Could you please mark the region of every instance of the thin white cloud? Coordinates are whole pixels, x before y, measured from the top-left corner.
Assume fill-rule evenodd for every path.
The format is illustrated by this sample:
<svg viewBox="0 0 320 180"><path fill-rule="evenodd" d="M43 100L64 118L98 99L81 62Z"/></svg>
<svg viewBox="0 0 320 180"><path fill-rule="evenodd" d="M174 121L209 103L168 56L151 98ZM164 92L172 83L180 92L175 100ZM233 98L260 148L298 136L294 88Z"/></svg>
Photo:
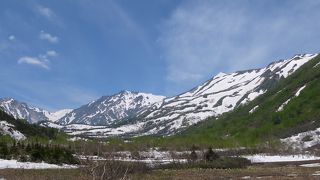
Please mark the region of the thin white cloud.
<svg viewBox="0 0 320 180"><path fill-rule="evenodd" d="M49 19L52 19L50 18L54 17L54 13L50 8L39 5L37 5L36 8L37 12L41 15Z"/></svg>
<svg viewBox="0 0 320 180"><path fill-rule="evenodd" d="M137 23L119 4L115 3L115 1L111 1L107 2L110 3L110 8L111 6L112 10L119 19L126 27L129 30L137 36L141 43L145 46L148 51L151 51L149 43L149 40L144 31Z"/></svg>
<svg viewBox="0 0 320 180"><path fill-rule="evenodd" d="M220 58L227 50L223 48L229 47L228 51L234 51L234 46L232 41L232 37L237 35L245 25L246 20L242 11L240 10L234 11L230 13L227 9L216 7L208 1L197 1L197 3L188 3L176 9L168 21L164 24L163 33L159 40L164 49L166 61L168 65L167 69L168 73L167 78L170 81L178 83L185 82L192 82L200 80L208 75L216 67L222 62Z"/></svg>
<svg viewBox="0 0 320 180"><path fill-rule="evenodd" d="M48 50L45 54L39 54L38 57L24 56L18 59L18 64L27 64L41 67L45 69L50 69L49 65L51 62L51 58L58 56L58 53L56 51L52 50Z"/></svg>
<svg viewBox="0 0 320 180"><path fill-rule="evenodd" d="M57 52L53 50L50 50L46 52L46 56L53 57L59 56L58 55L58 53Z"/></svg>
<svg viewBox="0 0 320 180"><path fill-rule="evenodd" d="M39 37L41 40L46 40L51 43L57 43L59 42L59 38L56 36L54 36L50 34L43 31L41 31Z"/></svg>
<svg viewBox="0 0 320 180"><path fill-rule="evenodd" d="M52 50L48 50L45 54L39 54L38 57L43 60L49 61L49 58L58 56L58 53L56 51Z"/></svg>
<svg viewBox="0 0 320 180"><path fill-rule="evenodd" d="M41 59L36 57L25 56L20 58L19 57L18 64L27 64L41 67L45 69L49 69L48 62L49 64L49 60L45 59Z"/></svg>
<svg viewBox="0 0 320 180"><path fill-rule="evenodd" d="M64 19L59 17L59 16L55 11L48 7L35 3L32 8L33 8L34 13L43 17L47 20L52 23L56 26L60 27L64 27L65 26L64 21Z"/></svg>
<svg viewBox="0 0 320 180"><path fill-rule="evenodd" d="M11 35L7 38L11 41L15 40L15 36L13 35Z"/></svg>
<svg viewBox="0 0 320 180"><path fill-rule="evenodd" d="M284 3L280 6L275 6L268 10L268 14L263 13L256 9L263 9L267 3L258 1L254 3L243 1L216 1L204 0L202 1L184 1L160 27L161 33L158 41L164 53L164 58L167 64L167 80L171 87L177 86L180 91L207 79L222 70L228 72L244 69L260 67L273 60L273 58L284 58L299 53L313 52L318 50L315 39L320 39L320 23L315 23L320 14L315 8L319 7L319 3L315 3L311 0L302 2Z"/></svg>

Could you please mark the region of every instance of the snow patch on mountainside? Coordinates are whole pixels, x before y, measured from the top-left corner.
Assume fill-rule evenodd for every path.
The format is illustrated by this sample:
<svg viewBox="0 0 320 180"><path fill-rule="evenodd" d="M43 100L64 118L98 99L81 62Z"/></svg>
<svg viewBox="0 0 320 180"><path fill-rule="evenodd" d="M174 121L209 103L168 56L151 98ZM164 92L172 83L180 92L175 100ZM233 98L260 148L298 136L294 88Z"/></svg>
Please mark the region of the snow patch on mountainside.
<svg viewBox="0 0 320 180"><path fill-rule="evenodd" d="M276 112L278 112L282 111L287 104L291 101L291 98L290 98L282 104L277 110ZM303 89L307 86L305 85L301 87L300 87L295 94L295 97L298 97Z"/></svg>
<svg viewBox="0 0 320 180"><path fill-rule="evenodd" d="M52 122L46 121L48 122L44 122L40 123L40 126L53 128L57 129L61 129L65 127L63 126Z"/></svg>
<svg viewBox="0 0 320 180"><path fill-rule="evenodd" d="M303 55L296 55L291 59L285 60L282 62L281 71L276 73L285 78L287 77L294 72L294 70L298 69L299 68L304 64L310 60L310 59L314 58L317 54L307 54Z"/></svg>
<svg viewBox="0 0 320 180"><path fill-rule="evenodd" d="M20 132L14 129L15 127L15 126L5 121L0 121L0 134L7 135L8 135L17 140L23 140L27 138Z"/></svg>
<svg viewBox="0 0 320 180"><path fill-rule="evenodd" d="M291 146L292 147L302 149L311 147L315 145L320 144L320 128L315 129L317 130L312 130L300 133L297 134L287 138L281 139L281 142L285 143Z"/></svg>
<svg viewBox="0 0 320 180"><path fill-rule="evenodd" d="M138 123L140 124L134 124L124 125L117 128L111 128L100 126L98 127L94 126L85 126L87 127L82 129L78 127L77 126L78 129L77 130L69 127L69 124L64 130L64 131L71 135L81 135L85 134L86 136L93 137L101 138L105 137L116 136L122 135L130 133L137 132L140 130L141 130L143 123Z"/></svg>
<svg viewBox="0 0 320 180"><path fill-rule="evenodd" d="M301 91L307 86L305 85L300 88L298 90L295 95L296 97L300 95Z"/></svg>
<svg viewBox="0 0 320 180"><path fill-rule="evenodd" d="M53 113L47 111L45 112L45 116L48 117L49 121L54 122L55 122L63 117L67 114L71 112L74 109L63 109L55 112L51 112Z"/></svg>
<svg viewBox="0 0 320 180"><path fill-rule="evenodd" d="M256 109L260 106L258 105L256 106L249 111L249 113L252 113L256 111Z"/></svg>
<svg viewBox="0 0 320 180"><path fill-rule="evenodd" d="M286 105L290 102L291 98L287 100L284 102L284 103L280 105L276 112L279 112L283 110Z"/></svg>

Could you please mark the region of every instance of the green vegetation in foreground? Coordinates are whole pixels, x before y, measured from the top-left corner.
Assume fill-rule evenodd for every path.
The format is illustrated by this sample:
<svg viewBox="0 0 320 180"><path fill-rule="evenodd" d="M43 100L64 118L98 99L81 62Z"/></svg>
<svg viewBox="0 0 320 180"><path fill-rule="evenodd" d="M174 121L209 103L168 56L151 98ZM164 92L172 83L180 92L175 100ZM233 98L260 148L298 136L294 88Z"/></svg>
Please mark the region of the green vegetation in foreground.
<svg viewBox="0 0 320 180"><path fill-rule="evenodd" d="M286 137L301 132L320 127L320 65L314 67L320 60L320 56L317 57L308 62L287 78L282 80L274 87L248 104L238 107L234 111L224 114L217 119L213 118L209 118L204 122L192 127L177 135L169 137L145 136L132 139L131 145L135 146L164 147L171 147L185 149L189 147L193 144L200 146L225 147L239 147L241 146L252 147L264 145L275 146L279 146L279 138ZM281 112L276 111L286 100L291 99ZM299 88L303 87L305 84L306 86L297 98L295 94ZM252 113L248 112L256 106L260 106ZM131 146L124 143L123 146Z"/></svg>
<svg viewBox="0 0 320 180"><path fill-rule="evenodd" d="M9 143L7 141L7 137L5 136L1 136L0 139L0 158L3 159L17 159L18 161L25 162L29 161L34 162L40 162L44 161L48 163L55 164L76 164L79 162L72 156L73 152L67 148L61 147L57 145L49 145L51 144L44 145L39 143L31 144L26 144L23 142L17 142L13 140L13 142Z"/></svg>

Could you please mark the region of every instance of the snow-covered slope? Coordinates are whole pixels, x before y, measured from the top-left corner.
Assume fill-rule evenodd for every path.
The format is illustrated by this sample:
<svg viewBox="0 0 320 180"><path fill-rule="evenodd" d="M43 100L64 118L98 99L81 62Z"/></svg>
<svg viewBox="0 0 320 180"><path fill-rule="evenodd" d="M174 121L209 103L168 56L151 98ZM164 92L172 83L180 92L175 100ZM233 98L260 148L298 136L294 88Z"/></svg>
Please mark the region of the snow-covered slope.
<svg viewBox="0 0 320 180"><path fill-rule="evenodd" d="M68 109L64 109L56 112L50 112L46 110L36 107L26 104L28 103L20 102L12 98L3 98L1 99L0 100L0 107L7 113L11 115L17 119L25 119L30 123L36 123L42 121L53 121L53 122L59 119L72 110Z"/></svg>
<svg viewBox="0 0 320 180"><path fill-rule="evenodd" d="M140 111L154 104L162 101L165 97L151 94L141 93L126 91L121 91L120 93L110 96L104 96L95 101L92 102L72 111L58 121L58 123L63 125L72 124L102 125L114 126L122 122L126 119L136 115Z"/></svg>
<svg viewBox="0 0 320 180"><path fill-rule="evenodd" d="M244 71L240 71L228 74L224 73L220 73L201 85L189 91L174 97L164 99L161 105L157 107L155 106L139 114L138 116L145 125L141 129L139 133L146 134L162 134L169 135L189 126L205 119L210 116L218 116L225 112L232 111L235 107L253 100L259 95L265 92L276 83L279 79L287 77L308 61L316 56L316 54L305 54L303 55L297 55L290 59L277 61L264 68Z"/></svg>
<svg viewBox="0 0 320 180"><path fill-rule="evenodd" d="M282 60L272 63L266 67L259 69L240 71L228 74L224 73L220 73L204 83L189 91L173 97L162 99L165 97L159 96L148 95L141 93L134 93L126 91L120 93L112 96L106 96L84 106L71 112L57 122L63 125L68 125L59 127L71 134L75 135L82 134L96 137L117 135L126 136L137 136L151 134L171 135L182 130L211 116L217 117L223 113L230 111L238 106L249 102L265 92L282 78L286 78L304 64L317 55L315 54L298 55L286 60ZM106 127L83 126L72 124L103 125ZM146 101L148 96L152 101Z"/></svg>
<svg viewBox="0 0 320 180"><path fill-rule="evenodd" d="M15 129L15 126L5 121L0 121L0 134L4 135L8 135L17 140L23 140L27 138L20 132Z"/></svg>
<svg viewBox="0 0 320 180"><path fill-rule="evenodd" d="M74 109L61 109L63 110L59 110L55 112L51 112L45 111L45 115L48 119L48 120L52 122L56 122L57 121L63 117L67 114L71 112Z"/></svg>
<svg viewBox="0 0 320 180"><path fill-rule="evenodd" d="M291 147L298 149L303 149L312 147L320 144L320 128L317 128L317 129L299 133L289 137L280 140L282 142L290 146Z"/></svg>

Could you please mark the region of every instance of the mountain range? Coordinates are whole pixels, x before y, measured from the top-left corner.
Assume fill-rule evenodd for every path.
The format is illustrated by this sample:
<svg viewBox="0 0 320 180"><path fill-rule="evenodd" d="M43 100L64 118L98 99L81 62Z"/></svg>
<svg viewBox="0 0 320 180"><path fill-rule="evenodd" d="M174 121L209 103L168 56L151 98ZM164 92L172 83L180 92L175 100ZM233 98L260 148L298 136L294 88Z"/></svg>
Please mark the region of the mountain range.
<svg viewBox="0 0 320 180"><path fill-rule="evenodd" d="M16 118L25 119L31 123L37 123L41 122L42 125L62 129L71 134L76 135L82 134L90 136L101 137L118 135L125 136L137 136L153 134L164 135L171 135L181 131L210 117L218 118L224 113L229 112L240 106L246 105L275 86L280 80L288 77L306 63L318 55L316 54L299 54L289 59L276 61L263 68L242 71L238 71L233 73L220 73L198 86L188 91L173 97L166 97L152 94L124 91L118 93L110 96L104 96L77 109L68 109L55 112L50 112L18 101L11 98L6 98L0 99L0 105L5 112L12 115Z"/></svg>

